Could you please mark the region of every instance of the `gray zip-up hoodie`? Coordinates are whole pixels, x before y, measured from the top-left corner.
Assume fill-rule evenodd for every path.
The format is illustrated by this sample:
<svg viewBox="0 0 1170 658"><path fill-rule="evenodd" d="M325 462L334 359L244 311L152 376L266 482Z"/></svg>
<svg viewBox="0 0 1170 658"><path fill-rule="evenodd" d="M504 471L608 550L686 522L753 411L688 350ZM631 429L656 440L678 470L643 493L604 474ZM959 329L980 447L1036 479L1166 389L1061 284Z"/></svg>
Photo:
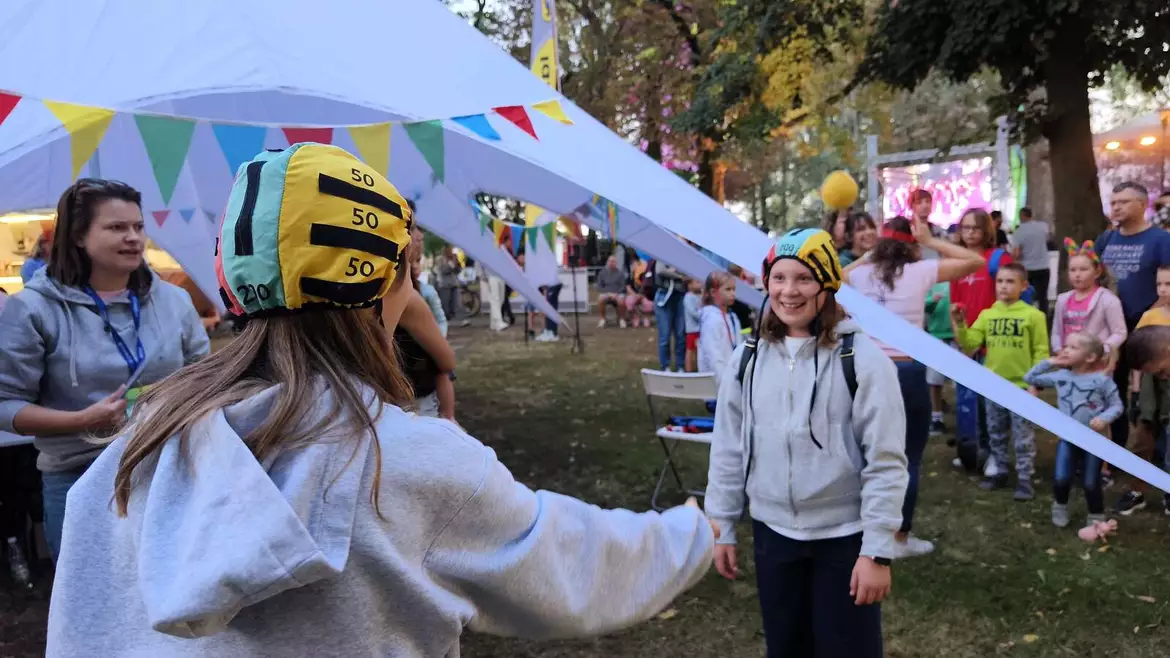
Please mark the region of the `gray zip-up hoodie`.
<svg viewBox="0 0 1170 658"><path fill-rule="evenodd" d="M112 443L68 493L63 540L49 613L47 655L155 658L265 656L457 658L461 631L544 638L600 634L649 618L700 579L710 566L714 543L710 525L700 511L682 506L661 514L602 509L562 495L529 489L516 481L490 450L449 422L421 417L385 406L372 437L338 437L326 431L314 443L260 463L241 439L269 416L277 388L271 388L198 422L186 443L186 460L177 436L164 445L156 459L138 469L127 518L118 518L111 504L114 477L125 446L125 436ZM380 518L370 500L375 476L380 475ZM328 409L323 400L309 414L317 418Z"/></svg>
<svg viewBox="0 0 1170 658"><path fill-rule="evenodd" d="M729 360L719 390L705 503L707 514L721 526L720 543L736 544L734 525L748 503L750 517L804 541L863 533L862 555L892 558L894 537L902 522L901 508L908 483L904 409L897 372L890 358L849 319L837 325L837 334L853 333L858 390L850 400L838 350L806 342L797 355L790 355L783 342L759 341L755 359L741 383L737 376L744 345L739 346ZM814 377L817 384L813 401Z"/></svg>
<svg viewBox="0 0 1170 658"><path fill-rule="evenodd" d="M42 267L22 291L11 297L0 312L0 430L14 432L13 422L17 413L30 403L61 411L80 411L110 395L129 379L130 370L107 331L92 299L83 290L58 283ZM152 276L150 289L140 301L140 335L148 363L134 386L144 386L159 381L209 353L209 340L187 291ZM78 435L35 436L39 469L48 473L84 467L103 449ZM111 323L132 351L137 341L128 297L123 295L106 302Z"/></svg>

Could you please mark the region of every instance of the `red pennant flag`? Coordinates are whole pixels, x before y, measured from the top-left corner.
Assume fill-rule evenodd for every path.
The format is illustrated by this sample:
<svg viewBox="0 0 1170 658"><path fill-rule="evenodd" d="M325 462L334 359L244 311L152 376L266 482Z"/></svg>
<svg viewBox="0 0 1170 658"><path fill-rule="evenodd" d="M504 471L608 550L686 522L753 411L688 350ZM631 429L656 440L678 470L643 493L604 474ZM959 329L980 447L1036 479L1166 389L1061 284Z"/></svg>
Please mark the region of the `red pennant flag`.
<svg viewBox="0 0 1170 658"><path fill-rule="evenodd" d="M320 128L310 128L302 127L300 128L284 128L283 131L290 145L303 142L315 142L325 144L332 144L332 138L333 128L328 127Z"/></svg>
<svg viewBox="0 0 1170 658"><path fill-rule="evenodd" d="M494 108L495 112L526 132L535 139L537 138L535 131L524 107L522 106L507 106Z"/></svg>
<svg viewBox="0 0 1170 658"><path fill-rule="evenodd" d="M158 226L161 228L164 224L170 213L170 210L159 210L151 212Z"/></svg>
<svg viewBox="0 0 1170 658"><path fill-rule="evenodd" d="M0 92L0 124L3 123L18 103L21 97L16 95Z"/></svg>

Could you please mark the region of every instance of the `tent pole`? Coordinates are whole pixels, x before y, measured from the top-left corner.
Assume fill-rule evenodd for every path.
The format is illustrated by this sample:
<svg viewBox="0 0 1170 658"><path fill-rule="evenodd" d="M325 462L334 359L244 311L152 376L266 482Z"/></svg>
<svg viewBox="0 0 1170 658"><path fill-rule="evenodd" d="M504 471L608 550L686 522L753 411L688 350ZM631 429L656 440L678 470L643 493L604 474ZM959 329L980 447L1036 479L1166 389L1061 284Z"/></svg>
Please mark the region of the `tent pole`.
<svg viewBox="0 0 1170 658"><path fill-rule="evenodd" d="M570 268L573 287L574 309L574 339L571 353L579 355L583 355L585 348L581 334L580 319L580 310L577 306L578 300L578 293L576 272L577 264L577 259L570 258Z"/></svg>

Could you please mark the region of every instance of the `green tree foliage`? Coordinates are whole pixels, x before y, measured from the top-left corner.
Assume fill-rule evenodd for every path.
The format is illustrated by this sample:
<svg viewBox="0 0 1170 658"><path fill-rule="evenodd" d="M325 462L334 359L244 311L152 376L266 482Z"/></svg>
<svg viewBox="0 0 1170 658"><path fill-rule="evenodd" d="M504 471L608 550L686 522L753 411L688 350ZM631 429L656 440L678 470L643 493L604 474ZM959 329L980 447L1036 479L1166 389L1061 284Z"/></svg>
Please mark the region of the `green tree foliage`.
<svg viewBox="0 0 1170 658"><path fill-rule="evenodd" d="M893 0L878 10L874 30L856 80L875 80L912 90L933 71L957 81L965 81L987 69L998 73L1004 91L993 101L994 110L1008 113L1019 133L1030 138L1042 135L1050 141L1057 233L1080 239L1094 236L1103 228L1090 123L1089 88L1103 83L1110 68L1119 65L1142 87L1152 91L1170 70L1170 9L1165 2L1142 0Z"/></svg>

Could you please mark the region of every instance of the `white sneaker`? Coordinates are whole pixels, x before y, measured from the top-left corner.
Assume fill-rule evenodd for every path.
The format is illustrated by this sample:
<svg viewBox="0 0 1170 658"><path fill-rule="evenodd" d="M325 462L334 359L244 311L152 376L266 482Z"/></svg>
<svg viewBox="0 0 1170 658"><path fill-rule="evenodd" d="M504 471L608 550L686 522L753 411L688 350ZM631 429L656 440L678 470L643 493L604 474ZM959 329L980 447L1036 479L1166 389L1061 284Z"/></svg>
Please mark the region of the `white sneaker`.
<svg viewBox="0 0 1170 658"><path fill-rule="evenodd" d="M606 320L603 318L601 319L600 319L598 324L598 328L605 328L607 324Z"/></svg>
<svg viewBox="0 0 1170 658"><path fill-rule="evenodd" d="M952 460L952 466L956 468L963 468L963 464L960 458L957 457Z"/></svg>
<svg viewBox="0 0 1170 658"><path fill-rule="evenodd" d="M910 535L905 542L894 541L894 552L893 559L903 559L921 556L929 554L934 551L934 546L932 542Z"/></svg>
<svg viewBox="0 0 1170 658"><path fill-rule="evenodd" d="M534 338L534 342L549 342L551 334L546 329Z"/></svg>
<svg viewBox="0 0 1170 658"><path fill-rule="evenodd" d="M627 328L627 321L623 319L619 321L619 326L622 330Z"/></svg>

